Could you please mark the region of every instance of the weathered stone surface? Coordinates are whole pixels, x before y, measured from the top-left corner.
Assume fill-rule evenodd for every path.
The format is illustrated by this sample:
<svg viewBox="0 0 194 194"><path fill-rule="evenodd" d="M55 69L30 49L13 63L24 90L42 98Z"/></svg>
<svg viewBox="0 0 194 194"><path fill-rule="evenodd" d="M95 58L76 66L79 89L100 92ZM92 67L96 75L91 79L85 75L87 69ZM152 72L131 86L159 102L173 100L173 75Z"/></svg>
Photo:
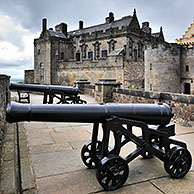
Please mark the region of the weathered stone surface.
<svg viewBox="0 0 194 194"><path fill-rule="evenodd" d="M44 153L40 154L32 155L32 159L34 171L37 178L64 173L80 170L85 169L84 165L81 160L80 157L80 151L76 150L68 150L66 151L60 151L56 152Z"/></svg>
<svg viewBox="0 0 194 194"><path fill-rule="evenodd" d="M30 153L34 155L35 154L39 154L48 152L52 152L66 150L72 150L72 146L69 143L65 142L67 143L49 144L43 145L31 146L30 149Z"/></svg>
<svg viewBox="0 0 194 194"><path fill-rule="evenodd" d="M193 172L189 172L184 178L180 179L173 179L169 177L159 178L160 179L151 180L152 185L153 184L162 191L163 191L163 193L173 194L176 193L193 194L194 192L194 186L193 182L194 178L194 174Z"/></svg>
<svg viewBox="0 0 194 194"><path fill-rule="evenodd" d="M28 139L28 143L30 146L41 145L46 144L50 144L54 143L54 141L50 133L46 132L40 132L36 131L33 133L29 133Z"/></svg>
<svg viewBox="0 0 194 194"><path fill-rule="evenodd" d="M133 161L129 164L129 176L126 184L131 184L135 183L149 180L155 178L166 176L168 176L164 169L163 164L161 161L156 158L145 160L147 159L141 159L143 158L139 157Z"/></svg>
<svg viewBox="0 0 194 194"><path fill-rule="evenodd" d="M164 193L162 192L154 186L149 182L145 182L136 184L129 185L125 185L121 188L120 189L115 191L111 191L111 194L160 194ZM100 192L100 194L105 194L108 192Z"/></svg>
<svg viewBox="0 0 194 194"><path fill-rule="evenodd" d="M35 188L35 181L32 166L30 160L27 158L23 158L19 161L21 161L21 171L22 185L22 189L24 190L28 189Z"/></svg>
<svg viewBox="0 0 194 194"><path fill-rule="evenodd" d="M153 103L162 102L166 103L171 107L173 112L174 112L174 116L172 120L176 123L180 123L184 124L186 123L190 125L194 125L194 113L193 108L194 110L194 105L190 103L192 98L193 99L194 97L183 94L168 93L150 92L146 92L142 91L142 97L138 96L137 91L134 91L133 95L131 92L133 91L126 89L125 90L129 91L129 95L125 94L128 92L124 92L124 88L123 90L114 90L113 95L113 102L122 103Z"/></svg>
<svg viewBox="0 0 194 194"><path fill-rule="evenodd" d="M37 179L37 183L38 191L39 194L52 194L50 193L61 194L63 193L68 194L80 194L93 193L97 191L102 190L96 179L96 175L95 170L88 170L84 170L67 173L60 175L48 177L45 177Z"/></svg>
<svg viewBox="0 0 194 194"><path fill-rule="evenodd" d="M68 142L75 141L79 139L80 140L87 140L91 138L91 136L87 130L78 130L74 131L73 129L67 130L69 129L65 129L64 132L56 133L51 133L53 140L58 143L63 142Z"/></svg>
<svg viewBox="0 0 194 194"><path fill-rule="evenodd" d="M0 172L1 172L0 175L0 194L1 192L6 194L9 193L14 193L15 189L15 184L14 167L14 162L12 161L5 161L3 164L3 166Z"/></svg>

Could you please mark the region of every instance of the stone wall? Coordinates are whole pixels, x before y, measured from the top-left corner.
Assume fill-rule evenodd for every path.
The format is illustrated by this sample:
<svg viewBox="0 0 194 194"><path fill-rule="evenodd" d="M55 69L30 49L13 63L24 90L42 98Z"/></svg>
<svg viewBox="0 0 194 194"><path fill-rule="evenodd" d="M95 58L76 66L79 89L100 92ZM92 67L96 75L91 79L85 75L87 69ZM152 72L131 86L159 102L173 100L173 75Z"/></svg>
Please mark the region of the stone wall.
<svg viewBox="0 0 194 194"><path fill-rule="evenodd" d="M1 158L2 142L2 141L4 137L6 130L6 121L5 123L6 115L6 108L8 101L9 103L10 97L9 91L8 89L9 87L10 77L5 75L0 74L0 156Z"/></svg>
<svg viewBox="0 0 194 194"><path fill-rule="evenodd" d="M34 83L34 70L25 70L24 73L24 82L25 84L29 84Z"/></svg>
<svg viewBox="0 0 194 194"><path fill-rule="evenodd" d="M148 47L145 52L145 90L148 91L153 91L168 92L179 93L181 92L180 83L181 76L180 75L180 61L181 57L180 53L181 49L180 45L174 44L159 44L157 45Z"/></svg>
<svg viewBox="0 0 194 194"><path fill-rule="evenodd" d="M193 94L194 94L194 82L193 84L194 78L194 47L182 46L182 50L181 67L181 91L184 91L184 84L190 84L190 93Z"/></svg>
<svg viewBox="0 0 194 194"><path fill-rule="evenodd" d="M46 84L51 84L51 55L50 57L51 49L51 44L50 40L41 40L35 39L34 42L34 77L35 83Z"/></svg>
<svg viewBox="0 0 194 194"><path fill-rule="evenodd" d="M85 85L84 90L84 94L86 94L90 96L94 97L95 89L95 85Z"/></svg>
<svg viewBox="0 0 194 194"><path fill-rule="evenodd" d="M173 122L183 124L190 125L194 125L194 96L190 95L171 93L150 92L147 92L138 90L120 89L113 89L113 102L120 103L152 103L163 102L169 105L172 109L174 113L174 116L172 120Z"/></svg>
<svg viewBox="0 0 194 194"><path fill-rule="evenodd" d="M112 78L117 80L119 82L123 82L124 73L123 64L123 56L117 56L113 57L102 58L98 60L92 61L88 59L84 60L81 62L72 61L68 62L62 62L58 64L58 69L57 67L58 73L58 78L57 83L61 85L73 85L75 80L82 78L82 79L86 79L93 84L99 80L100 79L104 78L104 79L108 78Z"/></svg>

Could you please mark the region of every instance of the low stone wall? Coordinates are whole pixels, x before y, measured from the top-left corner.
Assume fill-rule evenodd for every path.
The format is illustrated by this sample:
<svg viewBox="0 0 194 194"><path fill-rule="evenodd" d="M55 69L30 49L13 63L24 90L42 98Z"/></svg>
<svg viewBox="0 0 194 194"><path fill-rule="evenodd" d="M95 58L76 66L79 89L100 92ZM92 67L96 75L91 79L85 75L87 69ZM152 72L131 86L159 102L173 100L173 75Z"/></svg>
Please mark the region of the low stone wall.
<svg viewBox="0 0 194 194"><path fill-rule="evenodd" d="M93 97L94 97L95 89L95 85L84 85L86 86L82 89L84 90L84 94L89 95Z"/></svg>
<svg viewBox="0 0 194 194"><path fill-rule="evenodd" d="M6 121L5 123L6 115L6 108L7 104L10 100L10 96L8 88L9 88L10 78L9 76L4 75L0 74L0 156L1 158L2 143L6 130Z"/></svg>
<svg viewBox="0 0 194 194"><path fill-rule="evenodd" d="M194 97L193 95L189 95L174 93L169 93L151 92L147 92L138 90L120 89L113 89L113 93L112 98L113 96L113 102L120 103L152 103L163 102L169 105L172 109L174 113L173 122L183 124L188 126L193 125L194 125Z"/></svg>

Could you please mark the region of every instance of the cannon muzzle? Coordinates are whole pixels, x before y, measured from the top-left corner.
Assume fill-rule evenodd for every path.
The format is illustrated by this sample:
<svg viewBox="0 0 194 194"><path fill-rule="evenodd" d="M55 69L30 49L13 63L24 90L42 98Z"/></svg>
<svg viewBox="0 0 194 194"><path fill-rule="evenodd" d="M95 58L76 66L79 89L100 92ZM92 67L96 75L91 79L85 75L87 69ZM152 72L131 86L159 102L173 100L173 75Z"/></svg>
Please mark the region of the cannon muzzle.
<svg viewBox="0 0 194 194"><path fill-rule="evenodd" d="M102 123L107 119L115 116L117 117L129 119L143 122L147 124L165 125L169 123L173 115L171 108L166 104L121 104L112 103L102 104L57 104L22 104L14 102L10 102L7 106L6 119L9 123L24 121L61 122L72 122L93 123L97 122Z"/></svg>
<svg viewBox="0 0 194 194"><path fill-rule="evenodd" d="M74 87L66 86L48 85L32 84L22 84L10 83L9 88L11 90L17 90L28 91L41 92L45 93L46 92L51 92L51 91L56 94L61 94L63 93L71 95L78 95L79 91L80 92L78 88Z"/></svg>

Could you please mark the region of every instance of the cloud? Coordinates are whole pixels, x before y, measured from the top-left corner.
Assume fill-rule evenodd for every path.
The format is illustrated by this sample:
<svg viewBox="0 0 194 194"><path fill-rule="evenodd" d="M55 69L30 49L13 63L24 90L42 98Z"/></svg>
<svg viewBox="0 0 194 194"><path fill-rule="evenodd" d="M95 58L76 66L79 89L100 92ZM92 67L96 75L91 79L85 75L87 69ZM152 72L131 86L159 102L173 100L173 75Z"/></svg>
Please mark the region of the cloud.
<svg viewBox="0 0 194 194"><path fill-rule="evenodd" d="M1 28L0 29L0 73L8 73L10 76L10 72L15 76L18 72L18 76L23 77L23 73L20 72L27 68L32 68L33 66L33 41L38 35L38 33L36 34L31 33L28 29L24 29L23 26L18 23L15 23L15 22L10 16L4 15L0 12L0 19L1 17L0 24ZM13 68L13 70L15 66L15 71L9 71Z"/></svg>

